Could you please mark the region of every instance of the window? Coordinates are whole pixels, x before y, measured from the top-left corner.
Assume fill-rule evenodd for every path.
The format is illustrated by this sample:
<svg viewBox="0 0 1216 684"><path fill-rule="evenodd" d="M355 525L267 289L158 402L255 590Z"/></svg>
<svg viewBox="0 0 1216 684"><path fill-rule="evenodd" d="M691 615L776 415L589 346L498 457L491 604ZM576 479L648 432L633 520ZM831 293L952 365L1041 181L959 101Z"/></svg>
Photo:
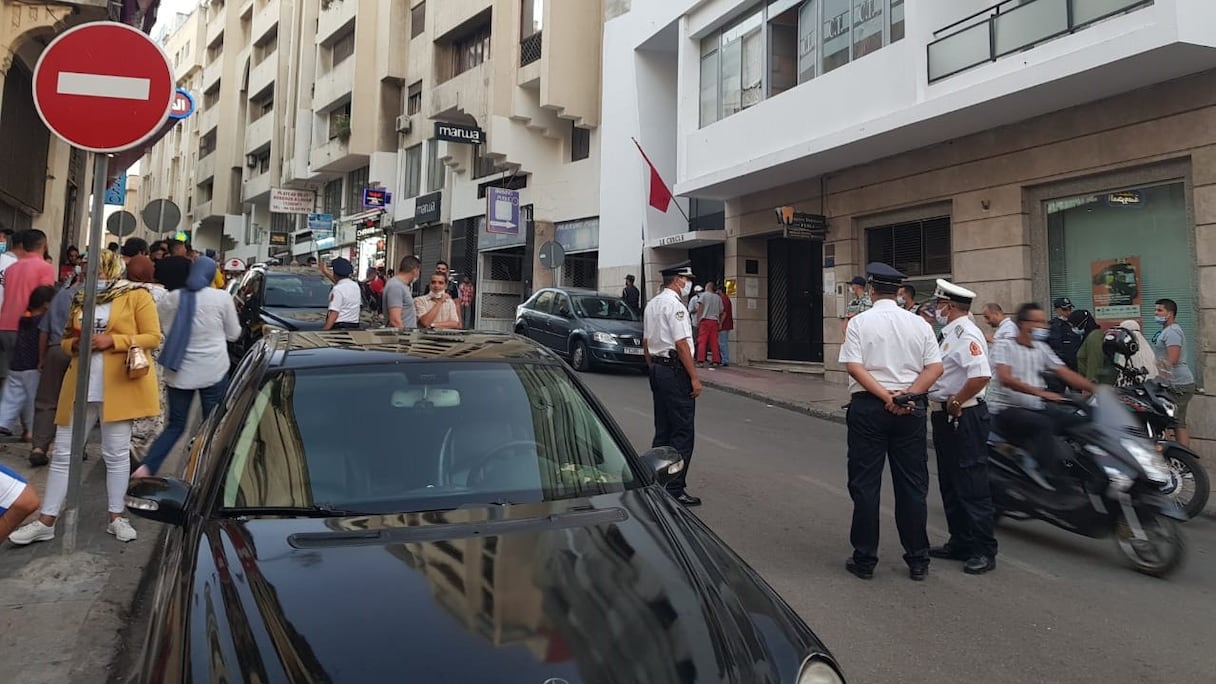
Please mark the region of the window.
<svg viewBox="0 0 1216 684"><path fill-rule="evenodd" d="M483 156L481 145L475 145L473 148L473 179L482 178L493 174L499 170L496 161L492 158Z"/></svg>
<svg viewBox="0 0 1216 684"><path fill-rule="evenodd" d="M482 64L491 56L490 48L491 28L488 23L475 29L464 37L452 42L452 77L456 76Z"/></svg>
<svg viewBox="0 0 1216 684"><path fill-rule="evenodd" d="M525 66L540 60L542 52L543 0L522 0L520 46L520 65Z"/></svg>
<svg viewBox="0 0 1216 684"><path fill-rule="evenodd" d="M535 298L531 307L534 310L544 313L550 313L555 294L553 290L545 290Z"/></svg>
<svg viewBox="0 0 1216 684"><path fill-rule="evenodd" d="M904 13L904 4L905 0L891 0L891 14L890 41L894 42L903 38L905 34Z"/></svg>
<svg viewBox="0 0 1216 684"><path fill-rule="evenodd" d="M355 44L355 32L353 28L334 41L331 48L332 54L331 65L335 67L340 64L353 55Z"/></svg>
<svg viewBox="0 0 1216 684"><path fill-rule="evenodd" d="M590 155L590 142L591 134L590 130L576 126L572 121L571 136L571 161L575 162L588 159Z"/></svg>
<svg viewBox="0 0 1216 684"><path fill-rule="evenodd" d="M271 155L269 147L264 150L253 155L252 175L260 175L266 173L270 170Z"/></svg>
<svg viewBox="0 0 1216 684"><path fill-rule="evenodd" d="M326 183L323 189L323 201L324 211L336 217L342 215L342 179L336 179Z"/></svg>
<svg viewBox="0 0 1216 684"><path fill-rule="evenodd" d="M443 188L445 180L446 171L445 167L438 154L439 146L439 140L432 139L427 142L427 192L436 192Z"/></svg>
<svg viewBox="0 0 1216 684"><path fill-rule="evenodd" d="M406 115L414 115L421 111L422 103L422 82L419 81L409 87L407 92Z"/></svg>
<svg viewBox="0 0 1216 684"><path fill-rule="evenodd" d="M328 116L328 140L349 138L351 131L350 125L351 107L350 103L346 103L330 112Z"/></svg>
<svg viewBox="0 0 1216 684"><path fill-rule="evenodd" d="M947 216L866 229L868 262L880 262L888 264L912 278L949 275L951 271L951 218Z"/></svg>
<svg viewBox="0 0 1216 684"><path fill-rule="evenodd" d="M201 158L205 157L215 151L217 142L217 135L215 131L212 131L200 138L199 149L199 157Z"/></svg>
<svg viewBox="0 0 1216 684"><path fill-rule="evenodd" d="M363 190L370 186L370 181L369 166L354 170L347 174L346 183L346 192L348 212L353 214L364 209L363 204Z"/></svg>
<svg viewBox="0 0 1216 684"><path fill-rule="evenodd" d="M411 9L411 39L416 38L424 32L425 28L426 5L424 1Z"/></svg>
<svg viewBox="0 0 1216 684"><path fill-rule="evenodd" d="M689 230L725 230L725 203L721 201L695 198L689 198Z"/></svg>
<svg viewBox="0 0 1216 684"><path fill-rule="evenodd" d="M404 181L403 192L406 197L415 197L420 194L421 180L422 145L418 144L404 150L403 160L404 168L403 172Z"/></svg>

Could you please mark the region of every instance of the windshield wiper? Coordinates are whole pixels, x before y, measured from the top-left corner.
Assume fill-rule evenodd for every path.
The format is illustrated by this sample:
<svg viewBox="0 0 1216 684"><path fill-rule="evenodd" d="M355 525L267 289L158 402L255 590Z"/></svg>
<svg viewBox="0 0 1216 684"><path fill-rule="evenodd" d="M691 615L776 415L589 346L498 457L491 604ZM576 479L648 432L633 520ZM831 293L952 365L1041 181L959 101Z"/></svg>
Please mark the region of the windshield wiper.
<svg viewBox="0 0 1216 684"><path fill-rule="evenodd" d="M266 516L305 517L314 518L367 515L372 513L361 511L338 508L328 504L322 503L309 506L232 507L221 509L221 513L231 517Z"/></svg>

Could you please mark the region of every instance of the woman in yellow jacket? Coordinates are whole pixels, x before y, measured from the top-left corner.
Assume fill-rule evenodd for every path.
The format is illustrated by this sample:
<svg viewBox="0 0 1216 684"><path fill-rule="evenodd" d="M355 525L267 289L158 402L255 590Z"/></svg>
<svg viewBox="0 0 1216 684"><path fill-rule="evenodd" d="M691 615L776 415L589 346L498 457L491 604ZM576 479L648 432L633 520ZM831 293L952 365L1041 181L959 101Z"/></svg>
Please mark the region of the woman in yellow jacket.
<svg viewBox="0 0 1216 684"><path fill-rule="evenodd" d="M152 351L160 346L162 337L156 306L151 295L145 288L122 279L122 262L110 250L100 250L98 294L96 298L95 331L92 343L86 422L83 428L88 432L100 418L102 456L106 466L109 520L107 531L123 542L133 541L137 534L123 514L124 497L130 474L131 423L136 419L156 415L161 410L154 365L142 378L128 378L126 363L128 349L136 346L145 350L150 361ZM73 359L67 370L60 394L56 416L57 429L40 517L10 535L10 541L19 545L54 539L54 526L67 492L73 426L72 417L76 388L84 288L74 298L62 346Z"/></svg>

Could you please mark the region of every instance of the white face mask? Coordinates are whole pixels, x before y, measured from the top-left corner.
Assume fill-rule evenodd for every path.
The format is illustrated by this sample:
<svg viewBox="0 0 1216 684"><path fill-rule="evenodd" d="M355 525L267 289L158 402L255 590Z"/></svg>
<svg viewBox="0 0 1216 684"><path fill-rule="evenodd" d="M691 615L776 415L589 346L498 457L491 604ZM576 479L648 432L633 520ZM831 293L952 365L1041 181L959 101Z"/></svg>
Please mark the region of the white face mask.
<svg viewBox="0 0 1216 684"><path fill-rule="evenodd" d="M897 305L902 308L902 307L906 307L907 301L906 303L906 299L902 296L898 296L896 302L897 300Z"/></svg>
<svg viewBox="0 0 1216 684"><path fill-rule="evenodd" d="M948 309L938 308L936 311L936 318L938 325L943 326L949 324Z"/></svg>
<svg viewBox="0 0 1216 684"><path fill-rule="evenodd" d="M685 280L681 291L681 295L686 298L690 295L692 288L692 284L690 280Z"/></svg>

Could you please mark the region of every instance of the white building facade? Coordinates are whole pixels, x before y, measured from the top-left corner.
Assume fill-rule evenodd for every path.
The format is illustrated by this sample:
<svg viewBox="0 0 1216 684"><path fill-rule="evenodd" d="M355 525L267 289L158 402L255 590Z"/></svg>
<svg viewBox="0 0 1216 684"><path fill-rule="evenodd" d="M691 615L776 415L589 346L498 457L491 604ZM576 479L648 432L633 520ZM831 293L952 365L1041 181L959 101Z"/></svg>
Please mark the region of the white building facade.
<svg viewBox="0 0 1216 684"><path fill-rule="evenodd" d="M960 0L781 0L770 2L611 2L604 38L606 69L603 172L603 225L643 226L647 249L639 249L639 235L600 232L601 278L616 278L642 261L663 265L691 257L703 279L726 280L734 296L733 356L746 364L796 363L822 369L830 381L845 381L837 360L848 281L871 261L886 261L908 274L924 302L937 278L950 278L1009 310L1024 302L1068 297L1106 325L1139 318L1151 338L1155 300L1173 298L1190 341L1187 358L1200 382L1216 373L1216 354L1207 351L1216 320L1216 4L1202 0ZM664 215L646 206L646 169L629 137L636 137L686 205L726 203L720 230L705 230L695 208L690 226L675 209ZM826 237L820 241L779 225L774 211L783 206L826 218ZM1216 404L1201 393L1192 404L1192 433L1216 439ZM652 290L657 272L647 268Z"/></svg>

